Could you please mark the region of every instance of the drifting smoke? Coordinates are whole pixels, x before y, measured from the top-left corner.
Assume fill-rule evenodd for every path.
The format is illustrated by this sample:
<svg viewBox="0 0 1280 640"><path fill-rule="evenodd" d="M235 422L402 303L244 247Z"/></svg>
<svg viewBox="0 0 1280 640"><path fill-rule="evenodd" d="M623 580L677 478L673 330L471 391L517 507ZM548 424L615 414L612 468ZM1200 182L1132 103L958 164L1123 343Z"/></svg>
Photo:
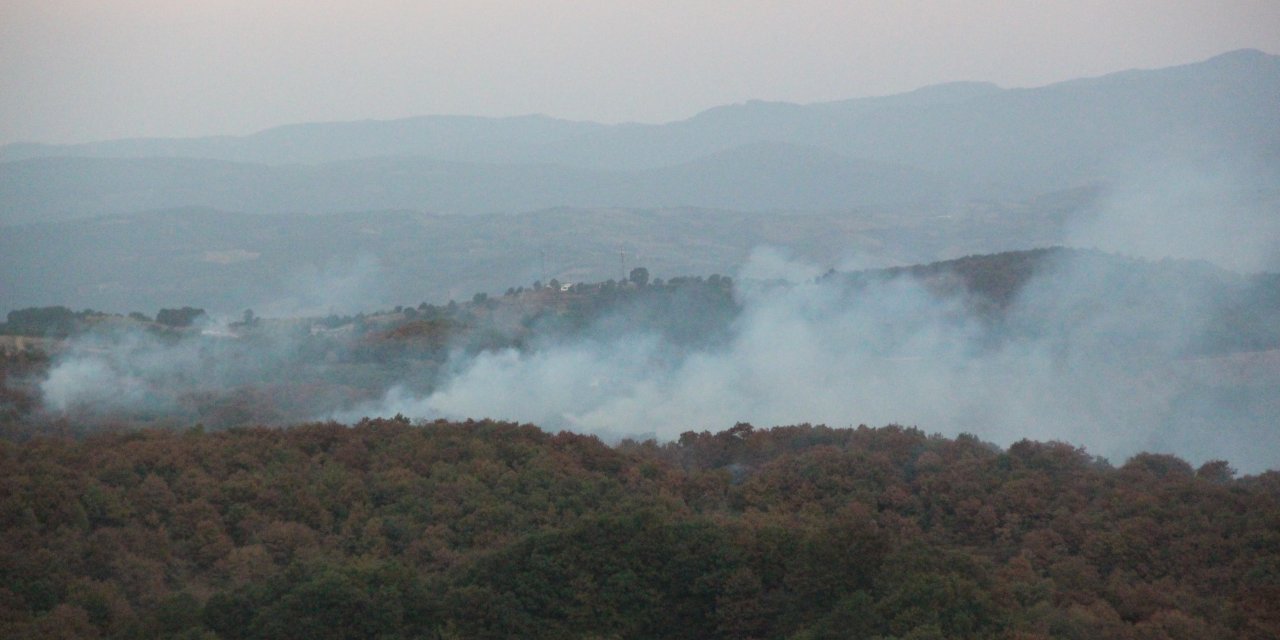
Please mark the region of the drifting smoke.
<svg viewBox="0 0 1280 640"><path fill-rule="evenodd" d="M1243 273L1280 270L1280 192L1273 187L1280 178L1271 164L1221 161L1215 166L1195 166L1187 162L1143 163L1140 169L1129 170L1126 179L1118 180L1093 213L1067 225L1066 244L1155 259L1171 257L1206 261Z"/></svg>
<svg viewBox="0 0 1280 640"><path fill-rule="evenodd" d="M734 293L740 311L711 339L679 340L628 313L662 314L659 324L688 323L702 311L695 305L656 311L624 307L578 332L534 331L515 348L477 349L461 344L437 362L373 352L358 336L315 337L314 326L231 336L159 337L137 330L94 334L71 342L41 385L46 409L53 412L139 413L216 424L334 418L350 422L366 415L505 419L619 437L673 438L688 430L719 430L742 420L761 426L802 423L841 425L901 423L951 435L965 431L1002 445L1024 438L1066 441L1117 461L1140 451L1170 452L1198 462L1223 457L1245 472L1280 467L1280 352L1270 351L1280 336L1206 339L1233 317L1280 320L1280 298L1262 302L1263 314L1223 312L1238 300L1244 277L1206 265L1181 262L1147 263L1081 252L1055 252L999 307L943 278L820 276L822 269L778 251L760 250L738 271ZM1231 268L1254 270L1280 267L1280 223L1268 212L1275 194L1246 196L1235 182L1162 170L1114 190L1092 215L1068 228L1070 243L1146 256L1208 259ZM377 260L361 259L351 269L300 274L292 295L259 309L273 316L351 312L383 301Z"/></svg>
<svg viewBox="0 0 1280 640"><path fill-rule="evenodd" d="M99 329L72 339L55 357L51 369L39 385L45 411L69 416L86 424L123 422L189 425L200 421L210 426L229 426L247 421L278 424L304 420L316 411L335 409L362 395L312 367L317 357L296 327L239 338L225 323L210 323L202 328L176 334L129 326Z"/></svg>
<svg viewBox="0 0 1280 640"><path fill-rule="evenodd" d="M380 261L374 256L361 254L348 263L337 259L320 267L310 264L292 274L286 285L287 295L276 297L257 306L258 310L266 315L278 317L319 316L337 313L352 314L384 304L387 298L386 274Z"/></svg>
<svg viewBox="0 0 1280 640"><path fill-rule="evenodd" d="M1198 462L1223 457L1247 472L1280 466L1280 431L1275 430L1280 384L1275 354L1197 356L1243 278L1205 265L1186 263L1146 263L1086 252L1046 252L1035 275L999 311L947 278L875 275L816 277L817 268L763 250L740 272L734 294L740 310L714 339L677 340L631 317L627 306L573 334L534 331L532 341L519 348L472 350L456 347L438 367L367 358L340 365L363 339L309 335L307 326L234 335L218 327L175 339L137 330L95 333L75 340L56 360L41 388L47 409L58 413L129 412L218 425L244 420L279 423L329 417L351 422L367 415L506 419L603 435L671 439L688 430L719 429L743 421L763 426L809 422L836 425L900 423L950 435L967 432L1005 446L1021 438L1068 441L1116 461L1143 450L1173 453ZM673 324L699 310L669 312ZM265 418L254 397L270 395Z"/></svg>
<svg viewBox="0 0 1280 640"><path fill-rule="evenodd" d="M738 293L743 310L732 326L729 339L718 346L680 351L652 335L603 333L570 343L486 353L462 362L435 392L421 397L393 387L379 404L361 407L355 414L502 418L607 435L673 437L686 430L719 429L740 421L769 425L808 422L834 425L902 423L953 435L965 431L1005 445L1022 438L1064 440L1118 460L1143 450L1169 452L1197 460L1227 458L1244 470L1276 467L1280 436L1273 426L1276 407L1256 399L1224 401L1205 391L1204 376L1183 355L1214 319L1213 296L1189 282L1152 305L1147 292L1136 290L1129 262L1084 259L1051 262L1024 289L1000 322L980 318L963 295L943 295L908 277L875 280L853 291L834 280L797 282L784 286L743 278ZM778 264L777 254L763 254L745 268L744 275L813 274L808 265Z"/></svg>
<svg viewBox="0 0 1280 640"><path fill-rule="evenodd" d="M212 385L215 377L206 365L226 360L202 357L200 348L191 342L167 343L140 331L128 330L104 330L84 335L70 342L66 350L58 355L55 365L40 386L46 407L59 412L91 411L108 412L119 410L160 412L173 410L176 406L156 390L162 385L187 386L194 382L202 386Z"/></svg>
<svg viewBox="0 0 1280 640"><path fill-rule="evenodd" d="M146 402L147 386L144 381L129 374L114 370L109 363L97 358L70 358L59 363L40 386L46 406L58 412L66 412L85 405L90 405L108 410L137 406Z"/></svg>
<svg viewBox="0 0 1280 640"><path fill-rule="evenodd" d="M337 259L318 267L314 265L290 275L286 293L255 307L265 316L297 319L272 322L269 329L247 331L233 329L230 318L201 316L200 326L185 331L159 330L134 323L110 322L71 339L59 350L46 377L39 384L44 410L88 421L158 421L174 424L204 421L218 427L249 421L281 424L306 420L321 412L335 410L371 393L350 384L351 372L337 373L323 366L325 357L341 357L353 346L343 335L316 338L310 335L313 324L300 318L361 311L383 302L382 267L375 258L362 254L349 262Z"/></svg>

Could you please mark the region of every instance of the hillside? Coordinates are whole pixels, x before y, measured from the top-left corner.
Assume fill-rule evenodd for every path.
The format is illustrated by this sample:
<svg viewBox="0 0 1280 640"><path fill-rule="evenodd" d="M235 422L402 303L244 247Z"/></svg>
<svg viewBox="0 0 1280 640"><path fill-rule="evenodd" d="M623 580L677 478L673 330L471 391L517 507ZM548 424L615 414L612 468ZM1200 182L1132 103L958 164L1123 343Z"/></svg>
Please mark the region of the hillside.
<svg viewBox="0 0 1280 640"><path fill-rule="evenodd" d="M468 300L478 291L496 295L508 287L557 278L568 283L621 278L620 251L633 267L639 259L656 274L731 274L747 263L753 251L763 246L784 247L799 260L833 267L853 257L867 266L902 264L1061 243L1068 212L1090 206L1096 191L1063 194L1061 204L1032 202L973 207L944 218L886 212L862 211L785 215L698 209L650 209L557 208L515 215L450 216L394 211L294 216L266 216L201 209L181 209L9 227L0 236L0 314L22 307L67 304L121 313L185 304L233 315L248 307L274 314L346 312L429 301Z"/></svg>
<svg viewBox="0 0 1280 640"><path fill-rule="evenodd" d="M677 277L637 268L631 281L533 283L447 301L304 315L247 310L231 321L174 308L117 315L55 307L14 312L0 329L20 335L57 338L6 354L2 429L12 437L63 430L86 431L124 425L231 427L246 424L281 425L320 418L353 421L369 415L527 420L551 429L571 429L607 437L674 437L684 430L740 421L780 425L806 418L838 425L851 420L918 424L947 433L970 432L1005 446L1023 437L1064 438L1116 459L1144 451L1170 452L1198 462L1225 457L1247 471L1276 468L1280 444L1273 420L1280 406L1280 278L1273 274L1244 276L1198 262L1137 260L1096 252L1044 249L979 256L905 268L827 273L802 282L772 279L764 256L741 276ZM198 318L186 328L172 318Z"/></svg>

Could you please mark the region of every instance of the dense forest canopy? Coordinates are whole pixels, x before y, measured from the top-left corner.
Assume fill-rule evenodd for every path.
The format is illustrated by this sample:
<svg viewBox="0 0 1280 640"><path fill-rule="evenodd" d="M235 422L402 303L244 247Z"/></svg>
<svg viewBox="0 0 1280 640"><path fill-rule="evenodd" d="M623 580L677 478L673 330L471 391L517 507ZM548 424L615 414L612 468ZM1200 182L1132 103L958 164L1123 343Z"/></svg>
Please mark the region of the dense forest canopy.
<svg viewBox="0 0 1280 640"><path fill-rule="evenodd" d="M456 638L924 638L1259 639L1280 635L1280 478L1275 471L1241 478L1222 460L1195 468L1175 456L1142 454L1116 468L1068 444L1021 441L1004 450L966 434L952 440L897 426L834 429L810 424L759 430L745 423L718 433L688 432L669 443L625 441L612 449L593 437L496 422L418 423L398 418L347 425L316 423L285 429L155 430L0 443L0 635L15 638Z"/></svg>

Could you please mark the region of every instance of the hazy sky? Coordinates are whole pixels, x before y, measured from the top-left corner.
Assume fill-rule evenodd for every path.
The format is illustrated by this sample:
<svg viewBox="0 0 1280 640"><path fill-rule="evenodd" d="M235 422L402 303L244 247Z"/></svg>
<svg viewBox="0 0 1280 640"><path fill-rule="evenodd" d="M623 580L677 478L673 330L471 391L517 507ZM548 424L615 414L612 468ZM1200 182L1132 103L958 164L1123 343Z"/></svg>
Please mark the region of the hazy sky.
<svg viewBox="0 0 1280 640"><path fill-rule="evenodd" d="M500 115L540 113L573 119L658 122L684 118L708 107L755 98L807 102L892 93L952 80L991 80L1003 86L1035 86L1080 76L1193 62L1233 49L1249 47L1280 54L1280 0L1111 0L1031 1L625 0L558 1L474 0L0 0L0 143L19 141L66 142L136 136L183 136L249 132L291 122L399 117L441 113Z"/></svg>

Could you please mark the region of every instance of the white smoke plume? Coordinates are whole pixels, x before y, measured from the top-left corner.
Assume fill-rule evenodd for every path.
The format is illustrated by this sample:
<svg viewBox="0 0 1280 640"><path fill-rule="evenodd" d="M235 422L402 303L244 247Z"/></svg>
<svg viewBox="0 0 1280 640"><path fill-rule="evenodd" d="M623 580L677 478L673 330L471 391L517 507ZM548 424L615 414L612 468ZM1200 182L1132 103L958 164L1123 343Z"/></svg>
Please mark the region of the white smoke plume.
<svg viewBox="0 0 1280 640"><path fill-rule="evenodd" d="M1203 397L1184 354L1189 343L1213 319L1206 292L1188 290L1177 314L1136 304L1124 274L1100 268L1057 263L1027 285L1003 321L991 326L977 318L961 296L940 296L907 276L874 283L850 293L836 282L809 281L781 287L739 277L742 311L726 343L681 353L651 334L602 334L567 344L486 353L459 363L455 373L430 394L421 397L393 387L379 404L361 407L354 413L426 417L510 419L610 436L652 436L667 440L686 430L721 429L743 420L760 426L808 422L834 425L902 423L952 435L965 431L1004 445L1023 438L1064 440L1117 461L1142 450L1170 452L1198 461L1225 457L1242 469L1259 470L1280 464L1280 433L1258 430L1272 409L1266 404L1246 410ZM777 254L767 253L742 271L758 275L814 274L811 264L778 265Z"/></svg>
<svg viewBox="0 0 1280 640"><path fill-rule="evenodd" d="M1280 191L1276 190L1275 166L1251 166L1242 161L1222 160L1210 166L1194 165L1186 161L1147 162L1124 172L1125 178L1116 181L1092 213L1072 222L1066 230L1066 244L1153 259L1172 258L1202 260L1242 273L1280 270Z"/></svg>

